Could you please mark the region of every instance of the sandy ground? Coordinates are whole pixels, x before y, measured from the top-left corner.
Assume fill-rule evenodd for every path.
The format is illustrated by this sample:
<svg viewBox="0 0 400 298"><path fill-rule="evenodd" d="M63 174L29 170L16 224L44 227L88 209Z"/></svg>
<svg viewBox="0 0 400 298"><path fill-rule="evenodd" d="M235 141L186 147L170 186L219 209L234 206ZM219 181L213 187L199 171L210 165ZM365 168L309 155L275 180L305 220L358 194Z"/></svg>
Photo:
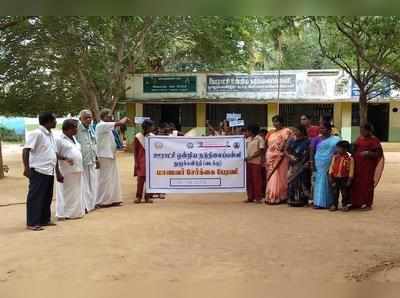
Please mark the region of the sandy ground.
<svg viewBox="0 0 400 298"><path fill-rule="evenodd" d="M122 207L98 210L79 220L62 222L42 232L32 232L25 230L25 199L28 182L21 176L20 150L18 146L4 145L5 162L11 168L6 178L0 181L0 205L10 205L0 207L0 297L114 297L136 297L135 293L144 293L148 296L177 297L210 297L206 289L215 294L222 289L221 285L229 285L229 296L247 296L250 291L269 284L268 291L296 291L296 297L306 284L312 286L323 284L358 285L357 281L400 282L400 203L399 196L400 184L400 153L387 151L387 167L382 181L377 190L375 208L370 212L333 213L305 208L296 209L282 206L251 205L242 203L244 196L240 194L168 196L167 200L158 200L153 204L132 205L136 184L132 174L132 155L125 153L119 155L124 203ZM288 283L303 284L299 289L287 287ZM273 286L285 284L283 288Z"/></svg>

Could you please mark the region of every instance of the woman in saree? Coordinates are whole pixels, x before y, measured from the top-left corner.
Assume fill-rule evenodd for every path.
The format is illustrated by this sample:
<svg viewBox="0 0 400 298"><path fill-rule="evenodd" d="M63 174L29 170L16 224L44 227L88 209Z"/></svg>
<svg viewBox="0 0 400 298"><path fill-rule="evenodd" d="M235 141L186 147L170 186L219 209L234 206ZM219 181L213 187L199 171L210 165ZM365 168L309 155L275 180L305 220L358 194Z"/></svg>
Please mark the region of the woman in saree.
<svg viewBox="0 0 400 298"><path fill-rule="evenodd" d="M373 204L374 194L374 189L378 182L383 170L384 163L382 146L378 138L373 135L373 130L370 124L361 125L360 132L361 136L356 141L353 148L355 164L354 180L352 186L351 198L352 204L351 208L359 208L363 210L370 210Z"/></svg>
<svg viewBox="0 0 400 298"><path fill-rule="evenodd" d="M315 173L313 200L315 209L323 209L328 208L332 205L333 201L333 196L330 185L329 180L328 171L330 166L331 160L336 149L336 144L340 141L339 137L332 135L332 125L328 122L324 122L321 124L320 131L321 135L318 137L313 139L312 146L315 153L314 158L313 166Z"/></svg>
<svg viewBox="0 0 400 298"><path fill-rule="evenodd" d="M266 199L265 203L270 205L283 203L287 201L288 181L288 174L289 160L285 152L288 140L291 135L291 131L283 126L284 121L282 117L277 115L272 118L273 125L275 129L268 133L266 137L266 144L267 148L266 155L267 181Z"/></svg>
<svg viewBox="0 0 400 298"><path fill-rule="evenodd" d="M289 140L287 148L287 155L289 159L288 189L288 205L292 207L302 207L308 204L310 196L309 169L310 146L310 142L307 136L307 130L305 126L299 126L293 129L294 137Z"/></svg>

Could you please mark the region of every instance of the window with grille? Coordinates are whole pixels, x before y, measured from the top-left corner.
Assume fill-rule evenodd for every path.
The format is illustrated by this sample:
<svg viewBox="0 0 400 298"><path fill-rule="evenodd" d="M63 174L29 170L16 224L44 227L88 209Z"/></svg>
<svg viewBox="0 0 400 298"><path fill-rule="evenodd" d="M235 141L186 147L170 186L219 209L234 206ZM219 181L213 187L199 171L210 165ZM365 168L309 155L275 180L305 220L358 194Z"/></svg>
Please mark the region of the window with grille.
<svg viewBox="0 0 400 298"><path fill-rule="evenodd" d="M267 104L207 104L207 112L206 116L208 120L212 126L216 127L225 119L227 113L240 113L246 125L251 124L257 124L261 127L267 127Z"/></svg>
<svg viewBox="0 0 400 298"><path fill-rule="evenodd" d="M280 104L279 109L280 115L284 118L284 122L285 126L294 126L299 124L301 115L306 114L310 116L312 120L313 124L318 125L321 116L327 114L331 115L332 119L333 119L334 108L334 104Z"/></svg>

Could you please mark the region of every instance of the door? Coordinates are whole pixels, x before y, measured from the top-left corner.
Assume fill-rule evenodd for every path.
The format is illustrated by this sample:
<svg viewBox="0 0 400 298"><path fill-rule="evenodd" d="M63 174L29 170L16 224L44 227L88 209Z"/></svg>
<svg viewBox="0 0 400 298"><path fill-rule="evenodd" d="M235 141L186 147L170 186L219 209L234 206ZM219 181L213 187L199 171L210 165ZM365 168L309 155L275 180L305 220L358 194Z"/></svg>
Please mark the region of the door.
<svg viewBox="0 0 400 298"><path fill-rule="evenodd" d="M180 115L180 105L178 104L162 104L161 107L161 122L174 123L178 130L181 122Z"/></svg>
<svg viewBox="0 0 400 298"><path fill-rule="evenodd" d="M368 120L373 126L376 137L378 137L381 141L386 142L388 141L389 121L389 104L384 103L386 104L369 104L368 107Z"/></svg>

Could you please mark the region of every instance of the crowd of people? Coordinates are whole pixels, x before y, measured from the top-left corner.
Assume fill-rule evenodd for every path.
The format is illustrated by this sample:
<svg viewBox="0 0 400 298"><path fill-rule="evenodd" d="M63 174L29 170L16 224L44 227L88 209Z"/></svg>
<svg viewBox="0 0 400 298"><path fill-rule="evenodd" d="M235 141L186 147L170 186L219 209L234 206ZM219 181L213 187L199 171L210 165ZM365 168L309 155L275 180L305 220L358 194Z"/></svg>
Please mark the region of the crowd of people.
<svg viewBox="0 0 400 298"><path fill-rule="evenodd" d="M247 202L265 203L271 205L286 203L291 207L312 205L315 209L328 209L335 212L339 207L339 197L342 197L341 208L344 212L353 209L370 210L373 204L374 190L382 168L377 168L378 164L382 166L383 151L379 139L373 135L373 127L369 124L361 125L360 136L353 144L340 139L338 129L334 126L330 115L322 115L319 125L312 125L311 115L303 114L300 118L299 125L292 127L285 127L283 118L278 115L272 118L274 129L268 132L257 125L250 125L245 128L236 127L231 129L227 120L222 121L217 129L207 122L209 134L215 136L244 134L246 138L247 154Z"/></svg>
<svg viewBox="0 0 400 298"><path fill-rule="evenodd" d="M322 116L319 126L312 125L310 116L302 115L298 126L289 128L284 126L284 119L278 115L272 118L274 129L270 131L260 129L258 125L251 125L235 128L229 127L229 121L223 121L217 130L207 123L209 135L244 135L246 139L247 202L264 203L272 205L286 203L290 206L307 206L311 204L317 209L338 210L340 194L342 198L342 210L346 211L357 208L368 210L372 208L376 178L376 168L384 153L379 140L374 136L372 126L368 124L361 126L361 135L352 146L346 141L341 140L331 122L330 116ZM126 117L114 122L111 110L105 109L100 112L100 122L94 123L92 113L88 110L80 111L79 120L69 118L62 123L62 134L56 138L51 131L57 126L54 113L42 113L39 117L39 128L28 135L23 151L24 174L29 180L29 188L27 198L27 228L36 231L43 230L45 226L56 225L51 220L51 208L54 181L56 186L56 219L61 220L82 218L85 214L99 208L122 205L119 174L115 152L123 147L117 129L125 127L130 120ZM161 123L158 128L153 121L147 119L142 122L142 131L136 134L133 142L134 160L134 174L137 178L137 189L134 203L152 203L154 198L165 199L165 194L145 193L146 171L144 139L151 134L178 136L183 135L172 123Z"/></svg>
<svg viewBox="0 0 400 298"><path fill-rule="evenodd" d="M374 190L379 177L378 164L383 159L383 151L379 140L373 134L373 128L369 123L361 126L360 135L352 146L349 142L340 139L332 124L329 116L321 117L320 126L313 126L309 115L302 115L298 126L289 128L283 126L284 120L280 115L272 118L274 129L266 133L256 125L249 125L245 131L247 148L247 202L263 202L272 205L286 203L290 206L307 206L312 204L315 209L328 209L335 212L339 207L339 195L342 199L341 210L346 211L353 209L370 210L373 204Z"/></svg>
<svg viewBox="0 0 400 298"><path fill-rule="evenodd" d="M44 226L55 225L51 220L51 208L54 180L56 185L56 218L60 220L81 218L87 213L92 211L96 208L119 206L122 202L120 190L120 183L115 151L121 146L121 142L117 135L116 128L126 125L130 120L126 117L118 121L113 121L111 110L106 109L100 112L100 122L93 126L92 113L88 110L81 110L79 120L67 119L62 124L62 133L59 137L55 137L52 132L56 125L56 116L52 113L46 112L39 115L39 127L28 135L23 151L24 174L29 180L29 186L27 198L27 228L39 232Z"/></svg>

